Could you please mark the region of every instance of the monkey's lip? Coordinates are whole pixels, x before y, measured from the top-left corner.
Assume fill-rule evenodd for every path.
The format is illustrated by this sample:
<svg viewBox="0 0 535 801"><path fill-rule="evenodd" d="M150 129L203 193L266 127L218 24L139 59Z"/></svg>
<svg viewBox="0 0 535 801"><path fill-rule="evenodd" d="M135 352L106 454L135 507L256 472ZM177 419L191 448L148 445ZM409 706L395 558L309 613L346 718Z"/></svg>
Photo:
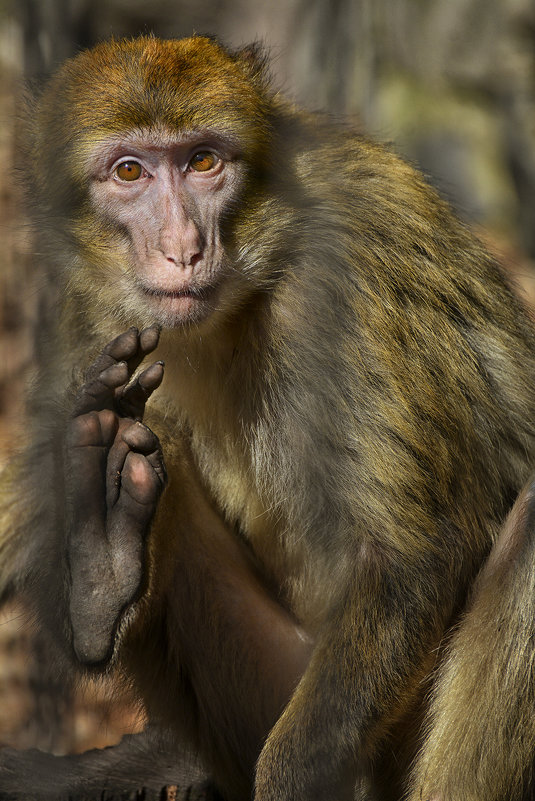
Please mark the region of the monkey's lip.
<svg viewBox="0 0 535 801"><path fill-rule="evenodd" d="M192 286L176 289L166 289L139 284L139 286L148 301L152 306L161 324L165 327L175 327L188 322L199 321L209 315L214 309L213 303L214 297L217 293L217 285Z"/></svg>
<svg viewBox="0 0 535 801"><path fill-rule="evenodd" d="M216 287L211 285L200 287L191 287L180 289L172 290L153 287L149 287L145 285L141 285L141 289L146 294L158 298L168 298L172 299L179 298L191 298L197 300L207 300L215 291Z"/></svg>

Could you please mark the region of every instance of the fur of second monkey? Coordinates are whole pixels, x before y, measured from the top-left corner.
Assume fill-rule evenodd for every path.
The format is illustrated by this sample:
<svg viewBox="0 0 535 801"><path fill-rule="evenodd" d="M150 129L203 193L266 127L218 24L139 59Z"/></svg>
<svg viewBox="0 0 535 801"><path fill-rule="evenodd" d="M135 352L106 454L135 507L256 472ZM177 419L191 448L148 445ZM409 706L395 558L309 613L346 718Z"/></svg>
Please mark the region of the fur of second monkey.
<svg viewBox="0 0 535 801"><path fill-rule="evenodd" d="M418 737L422 683L433 667L440 640L463 608L471 585L514 498L531 471L535 447L534 336L527 319L494 262L420 175L393 153L346 128L292 108L268 87L263 60L249 51L234 56L204 37L168 43L150 37L104 44L66 64L37 102L24 158L37 167L29 178L43 265L59 288L57 328L46 332L41 379L31 401L35 414L30 455L3 505L6 521L0 549L0 574L6 586L29 586L37 595L37 612L68 654L70 640L56 614L67 591L61 581L50 595L47 589L63 563L61 525L61 431L82 372L106 342L132 324L142 327L154 322L131 284L132 267L127 236L91 204L92 152L104 141L131 129L158 142L181 131L214 128L237 144L244 179L220 221L227 256L221 271L224 291L214 312L199 325L163 330L157 356L166 362L166 378L150 402L145 421L160 436L170 480L151 533L145 594L122 628L123 664L153 714L174 726L184 713L225 719L226 687L208 707L181 665L181 641L193 635L180 621L176 583L177 558L187 559L187 517L215 517L244 544L254 569L317 643L308 669L268 740L259 763L257 799L299 798L307 774L323 792L349 752L371 776L392 749L403 752L410 719ZM209 723L199 737L228 797L248 797L254 756L242 758L240 732L209 731ZM384 785L382 799L399 797L410 753ZM524 743L516 753L520 771L526 769L535 736L526 722ZM448 768L435 762L427 779L430 792L440 791ZM498 801L491 773L481 779L485 801ZM217 664L223 639L215 622L211 659ZM52 497L42 499L41 476L55 475ZM44 507L28 522L27 492ZM463 722L476 740L480 734L467 709ZM516 703L522 688L514 684L509 703ZM236 686L230 696L237 705L243 688ZM229 647L227 657L239 664L240 655ZM142 665L135 648L152 657Z"/></svg>

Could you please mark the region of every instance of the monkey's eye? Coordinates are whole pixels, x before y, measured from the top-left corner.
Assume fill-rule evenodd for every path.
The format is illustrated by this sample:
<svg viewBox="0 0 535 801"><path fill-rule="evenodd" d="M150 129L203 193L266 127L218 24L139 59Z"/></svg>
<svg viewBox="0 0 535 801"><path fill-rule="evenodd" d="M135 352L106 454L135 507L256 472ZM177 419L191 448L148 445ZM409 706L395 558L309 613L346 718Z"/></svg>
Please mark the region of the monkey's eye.
<svg viewBox="0 0 535 801"><path fill-rule="evenodd" d="M215 154L209 151L202 151L195 154L191 159L188 165L189 169L199 172L206 172L214 168L217 164L219 160Z"/></svg>
<svg viewBox="0 0 535 801"><path fill-rule="evenodd" d="M143 167L139 162L132 160L122 162L115 167L114 172L115 176L120 180L129 182L138 180L143 174Z"/></svg>

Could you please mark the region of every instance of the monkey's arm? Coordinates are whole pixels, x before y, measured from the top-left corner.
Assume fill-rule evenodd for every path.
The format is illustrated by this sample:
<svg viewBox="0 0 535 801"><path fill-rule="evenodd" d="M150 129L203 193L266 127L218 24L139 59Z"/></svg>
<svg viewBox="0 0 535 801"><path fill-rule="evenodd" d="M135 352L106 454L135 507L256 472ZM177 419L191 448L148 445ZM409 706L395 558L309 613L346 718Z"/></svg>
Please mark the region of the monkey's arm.
<svg viewBox="0 0 535 801"><path fill-rule="evenodd" d="M350 583L351 588L341 600L337 613L331 615L327 629L320 635L309 665L291 700L271 732L258 761L255 801L294 801L316 798L328 801L349 801L353 799L355 783L360 772L364 771L396 721L401 718L427 669L426 657L430 649L430 630L433 625L431 600L423 596L423 578L419 588L417 574L423 575L423 566L407 575L406 568L393 564L387 566L377 557L369 557Z"/></svg>
<svg viewBox="0 0 535 801"><path fill-rule="evenodd" d="M173 518L181 546L173 564L157 568L159 581L169 576L173 586L155 588L160 597L153 600L157 617L159 601L164 601L173 652L177 649L181 664L170 664L169 643L154 641L158 630L151 615L143 615L140 622L134 620L130 637L147 636L155 651L134 649L127 636L126 649L135 676L141 670L148 679L151 691L161 689L172 728L168 742L152 734L123 738L121 745L63 758L35 751L0 750L0 793L17 792L20 798L52 798L56 801L82 790L87 794L106 788L129 789L144 787L156 789L166 784L180 784L192 775L183 768L184 751L175 729L187 729L188 703L195 707L194 736L221 789L234 793L231 798L249 798L254 764L262 743L294 689L307 664L313 645L291 615L273 599L256 575L244 550L208 503L192 472L171 472L171 479L179 480L184 493L167 493L159 513ZM165 668L173 673L165 687L153 679ZM180 697L180 675L187 674L190 688L185 697ZM155 535L168 538L169 532L156 527ZM177 719L172 718L175 702L182 716Z"/></svg>
<svg viewBox="0 0 535 801"><path fill-rule="evenodd" d="M473 602L451 641L444 667L439 678L431 707L429 733L416 766L410 801L454 801L462 796L467 801L516 801L533 796L533 767L535 755L535 727L533 723L534 692L533 667L535 656L535 476L518 497L493 550L474 587Z"/></svg>
<svg viewBox="0 0 535 801"><path fill-rule="evenodd" d="M170 723L185 727L190 739L197 742L221 793L233 799L250 799L255 764L266 737L287 703L307 666L314 643L289 611L281 605L256 571L247 550L209 502L192 463L187 455L181 467L168 460L169 486L163 498L151 539L151 552L156 560L154 571L159 586L153 589L163 597L153 602L165 609L168 634L172 650L178 652L180 664L175 666L176 689L172 691L177 698L182 692L177 718L172 721L173 709L167 702ZM174 533L171 551L169 529L161 525L162 519L173 521ZM187 678L185 693L179 683L179 675ZM141 665L133 663L129 667L135 674ZM164 702L170 689L164 689Z"/></svg>
<svg viewBox="0 0 535 801"><path fill-rule="evenodd" d="M265 738L294 689L307 664L313 645L289 613L276 601L257 576L248 555L211 506L195 476L194 466L186 459L171 464L172 487L165 497L151 537L156 564L157 586L145 601L143 615L134 616L126 644L127 660L133 658L133 674L141 667L152 687L159 668L175 674L177 684L161 687L168 704L175 691L182 713L192 701L191 689L181 696L180 676L187 673L194 691L193 703L203 707L194 725L196 738L224 785L246 787L242 797L249 797L254 763ZM108 346L96 362L79 393L66 442L65 481L67 488L67 621L78 657L98 653L106 658L116 634L116 619L137 590L143 566L141 552L159 495L163 467L157 441L152 432L132 420L143 413L142 404L157 382L152 367L142 373L138 382L125 392L124 385L141 353L126 361L138 335L128 331ZM121 746L63 759L37 752L2 751L0 758L0 791L21 793L27 797L49 787L59 793L107 786L142 787L179 781L176 769L167 767L180 759L180 743L171 741L168 764L150 738L127 738ZM147 634L151 648L129 648L141 630L141 641L160 614L168 620L172 653L178 652L180 663L170 664L169 642L154 642L159 624ZM126 462L134 456L147 483L139 482L120 503L121 491L130 489ZM129 403L131 418L122 418L115 410L119 393L123 407ZM167 723L178 729L188 727L170 711ZM235 782L236 762L242 767L242 779ZM56 582L62 563L55 561ZM114 480L116 471L121 475L120 487ZM218 665L218 678L214 681L214 665ZM139 494L145 485L148 495Z"/></svg>

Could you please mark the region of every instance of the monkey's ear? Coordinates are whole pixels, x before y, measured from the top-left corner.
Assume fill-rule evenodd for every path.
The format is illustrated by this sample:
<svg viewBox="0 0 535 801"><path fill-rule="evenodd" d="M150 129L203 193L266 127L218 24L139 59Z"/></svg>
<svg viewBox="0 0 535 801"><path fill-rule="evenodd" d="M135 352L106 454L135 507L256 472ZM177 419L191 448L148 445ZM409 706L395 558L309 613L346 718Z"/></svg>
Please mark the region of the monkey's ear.
<svg viewBox="0 0 535 801"><path fill-rule="evenodd" d="M255 41L233 52L233 55L236 60L253 80L265 83L269 81L269 55L264 45L260 41Z"/></svg>

